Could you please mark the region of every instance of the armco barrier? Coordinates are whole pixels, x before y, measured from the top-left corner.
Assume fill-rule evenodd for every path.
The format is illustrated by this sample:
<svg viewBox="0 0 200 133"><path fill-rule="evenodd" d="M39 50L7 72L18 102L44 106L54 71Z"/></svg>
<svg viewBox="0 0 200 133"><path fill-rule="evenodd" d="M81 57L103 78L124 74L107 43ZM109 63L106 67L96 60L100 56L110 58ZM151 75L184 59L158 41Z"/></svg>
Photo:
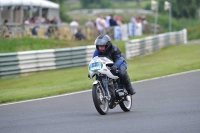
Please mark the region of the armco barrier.
<svg viewBox="0 0 200 133"><path fill-rule="evenodd" d="M65 68L77 66L80 66L88 64L88 63L92 57L93 51L94 53L95 46L82 46L84 47L65 48L57 49L41 50L31 51L12 53L0 54L0 76L13 75L19 74L22 73L38 71L54 69Z"/></svg>
<svg viewBox="0 0 200 133"><path fill-rule="evenodd" d="M47 50L42 50L30 51L11 53L0 54L0 75L1 77L9 75L17 75L22 73L38 71L65 68L77 66L87 65L91 59L96 46L92 45L90 46L77 47L69 48L51 49ZM148 54L158 50L169 45L174 44L187 43L187 32L184 28L184 30L178 32L174 32L162 34L141 39L131 40L126 42L126 58L131 58L135 56Z"/></svg>
<svg viewBox="0 0 200 133"><path fill-rule="evenodd" d="M149 53L153 53L153 52L158 50L169 45L181 44L182 43L186 44L187 42L187 33L186 29L184 29L182 30L177 32L173 32L162 34L157 35L149 37L148 37L141 39L130 40L126 41L126 57L127 59L131 58L135 56L144 55Z"/></svg>

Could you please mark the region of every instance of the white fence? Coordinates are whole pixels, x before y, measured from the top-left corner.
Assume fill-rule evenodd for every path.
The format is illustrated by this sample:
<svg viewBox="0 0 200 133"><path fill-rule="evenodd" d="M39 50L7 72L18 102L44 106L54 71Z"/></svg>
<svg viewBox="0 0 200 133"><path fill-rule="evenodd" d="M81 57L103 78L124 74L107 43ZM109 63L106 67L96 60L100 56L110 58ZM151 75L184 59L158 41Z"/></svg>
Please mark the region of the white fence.
<svg viewBox="0 0 200 133"><path fill-rule="evenodd" d="M181 44L182 43L186 44L187 42L187 33L186 29L184 29L182 30L177 32L173 32L162 34L157 35L149 37L144 38L142 39L130 40L126 41L126 58L131 58L135 56L148 54L158 50L169 45Z"/></svg>

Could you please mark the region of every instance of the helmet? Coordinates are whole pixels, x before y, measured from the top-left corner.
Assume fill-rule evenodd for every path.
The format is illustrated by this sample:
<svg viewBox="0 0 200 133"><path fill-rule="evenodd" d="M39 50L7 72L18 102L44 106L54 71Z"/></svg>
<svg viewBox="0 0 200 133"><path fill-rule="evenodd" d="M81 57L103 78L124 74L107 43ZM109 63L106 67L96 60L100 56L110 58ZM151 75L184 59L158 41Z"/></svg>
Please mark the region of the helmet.
<svg viewBox="0 0 200 133"><path fill-rule="evenodd" d="M107 35L99 35L96 39L94 44L95 44L98 51L101 52L104 54L105 53L108 51L111 45L111 40L109 36ZM101 51L99 51L98 45L99 46L105 46L105 50Z"/></svg>

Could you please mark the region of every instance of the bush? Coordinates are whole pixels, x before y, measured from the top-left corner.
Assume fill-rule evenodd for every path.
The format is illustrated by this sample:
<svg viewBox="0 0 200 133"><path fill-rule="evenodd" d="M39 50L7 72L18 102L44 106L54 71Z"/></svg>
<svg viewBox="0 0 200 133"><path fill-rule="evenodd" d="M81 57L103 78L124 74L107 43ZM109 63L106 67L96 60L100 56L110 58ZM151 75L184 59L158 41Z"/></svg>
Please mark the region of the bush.
<svg viewBox="0 0 200 133"><path fill-rule="evenodd" d="M187 27L188 36L188 40L190 40L199 39L200 37L200 25L196 25L198 26L193 26Z"/></svg>

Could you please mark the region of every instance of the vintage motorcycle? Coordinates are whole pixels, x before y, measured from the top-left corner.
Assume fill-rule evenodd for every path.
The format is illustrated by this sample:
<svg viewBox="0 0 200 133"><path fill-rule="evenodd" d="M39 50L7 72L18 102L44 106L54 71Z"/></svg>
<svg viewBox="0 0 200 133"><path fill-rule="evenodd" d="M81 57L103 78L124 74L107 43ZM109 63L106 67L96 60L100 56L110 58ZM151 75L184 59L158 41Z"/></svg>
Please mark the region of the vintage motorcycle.
<svg viewBox="0 0 200 133"><path fill-rule="evenodd" d="M113 109L114 108L119 104L121 108L124 112L127 112L131 110L132 106L132 96L128 94L126 90L123 85L120 84L120 80L118 76L116 76L111 72L110 68L114 63L114 62L106 57L101 57L95 56L90 62L88 66L89 75L88 75L91 80L94 77L96 77L96 81L95 79L93 83L92 93L93 101L96 109L101 115L105 115L107 114L109 109ZM106 96L106 91L109 91L110 96ZM107 89L109 90L106 90L106 83L107 85Z"/></svg>

